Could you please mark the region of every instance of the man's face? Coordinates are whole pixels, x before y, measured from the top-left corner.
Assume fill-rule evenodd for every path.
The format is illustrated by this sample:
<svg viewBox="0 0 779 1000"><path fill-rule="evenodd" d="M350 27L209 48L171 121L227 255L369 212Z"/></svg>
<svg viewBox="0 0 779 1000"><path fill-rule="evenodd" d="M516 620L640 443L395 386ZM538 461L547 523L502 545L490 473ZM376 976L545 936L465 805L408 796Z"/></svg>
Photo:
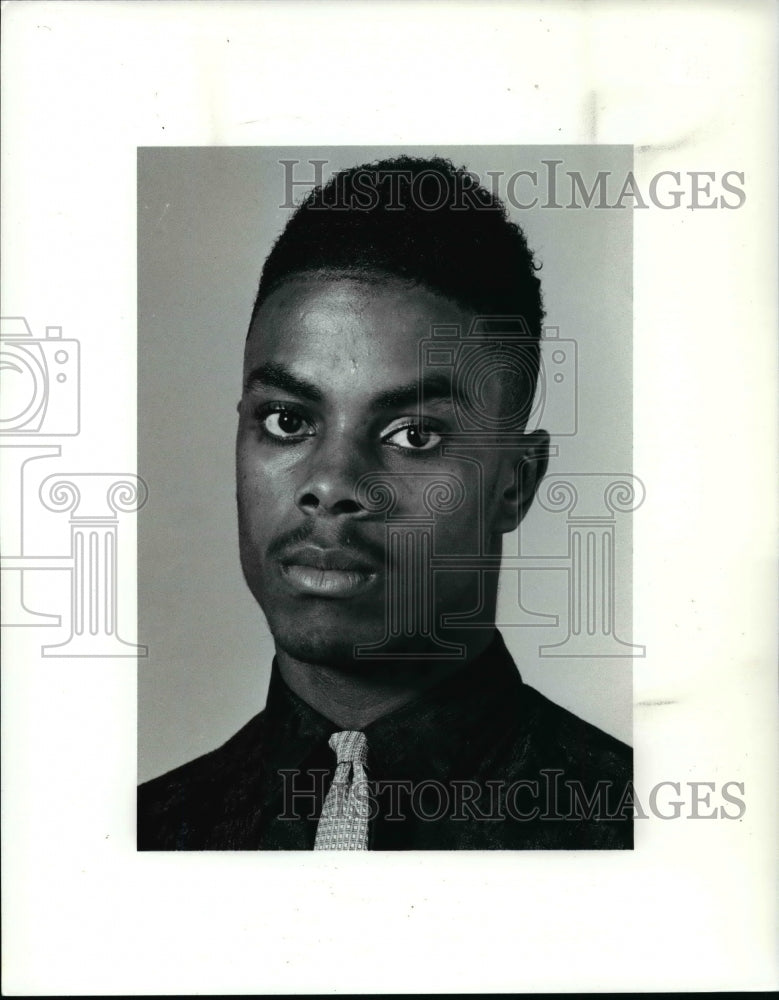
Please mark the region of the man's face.
<svg viewBox="0 0 779 1000"><path fill-rule="evenodd" d="M480 603L477 573L457 566L457 556L500 552L500 534L515 527L505 496L514 483L516 457L490 447L468 456L447 454L446 438L459 430L451 395L440 377L419 403L419 345L435 324L455 324L466 332L472 316L427 289L394 280L369 282L348 278L301 277L287 281L262 305L247 341L237 443L237 488L241 561L247 584L264 611L278 647L301 662L336 664L354 661L356 647L385 640L390 601L401 629L381 647L386 652L425 652L431 645L418 611L403 610L403 601L425 601L424 589L433 579L434 627L441 633L440 613L476 612ZM434 573L415 569L417 586L409 588L409 569L401 551L405 532L420 564L420 531L434 519L434 557L453 557L452 569ZM431 514L424 491L437 481L460 494L461 503L449 512ZM483 385L483 404L498 411L502 394L498 378ZM395 495L393 506L379 511L369 502L383 482Z"/></svg>

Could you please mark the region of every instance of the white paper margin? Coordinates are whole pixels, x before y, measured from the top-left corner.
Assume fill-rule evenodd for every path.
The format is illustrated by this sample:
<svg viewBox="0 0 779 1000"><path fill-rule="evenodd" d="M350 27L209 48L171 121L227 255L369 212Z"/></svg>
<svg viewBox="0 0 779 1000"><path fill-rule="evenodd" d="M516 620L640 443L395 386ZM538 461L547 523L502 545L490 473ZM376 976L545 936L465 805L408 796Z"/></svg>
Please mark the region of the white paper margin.
<svg viewBox="0 0 779 1000"><path fill-rule="evenodd" d="M637 788L668 781L743 781L747 808L741 821L639 820L635 853L402 854L338 859L276 854L136 854L134 840L135 660L111 658L45 659L36 628L3 629L4 994L86 994L761 989L776 987L776 514L776 25L774 4L683 4L85 3L4 4L3 315L25 315L36 338L53 325L81 343L84 433L67 441L68 470L124 475L135 469L135 150L138 145L626 142L635 144L638 181L662 170L744 171L747 201L739 211L645 211L635 219L635 462L652 494L635 526L635 630L648 650L635 669ZM117 615L134 641L133 516L122 530L123 569Z"/></svg>

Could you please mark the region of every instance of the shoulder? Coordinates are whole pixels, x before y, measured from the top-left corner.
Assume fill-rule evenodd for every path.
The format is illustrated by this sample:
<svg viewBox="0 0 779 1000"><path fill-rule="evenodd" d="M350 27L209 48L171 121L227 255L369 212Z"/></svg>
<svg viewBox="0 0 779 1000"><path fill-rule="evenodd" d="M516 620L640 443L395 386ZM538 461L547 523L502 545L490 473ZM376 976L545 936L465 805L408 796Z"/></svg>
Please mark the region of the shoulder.
<svg viewBox="0 0 779 1000"><path fill-rule="evenodd" d="M599 774L605 778L626 779L632 774L632 749L625 743L551 700L535 688L524 682L501 634L497 632L491 652L492 661L501 669L496 675L500 688L500 699L491 699L493 728L492 737L497 737L492 751L486 754L495 767L508 766L526 772L535 768L561 768L572 775L582 771L591 776Z"/></svg>
<svg viewBox="0 0 779 1000"><path fill-rule="evenodd" d="M261 711L223 745L158 777L141 784L138 789L138 850L179 850L208 848L208 833L220 819L225 820L245 800L252 784L258 781L262 751L265 713Z"/></svg>
<svg viewBox="0 0 779 1000"><path fill-rule="evenodd" d="M571 772L585 772L592 776L625 780L632 777L633 750L630 746L552 701L529 685L523 685L523 696L526 707L526 750L542 764L545 758L552 766L561 766Z"/></svg>
<svg viewBox="0 0 779 1000"><path fill-rule="evenodd" d="M552 701L533 688L522 684L521 705L501 747L483 773L498 780L504 791L508 816L515 821L507 824L503 832L504 846L519 846L540 849L630 849L633 844L633 751L628 745Z"/></svg>

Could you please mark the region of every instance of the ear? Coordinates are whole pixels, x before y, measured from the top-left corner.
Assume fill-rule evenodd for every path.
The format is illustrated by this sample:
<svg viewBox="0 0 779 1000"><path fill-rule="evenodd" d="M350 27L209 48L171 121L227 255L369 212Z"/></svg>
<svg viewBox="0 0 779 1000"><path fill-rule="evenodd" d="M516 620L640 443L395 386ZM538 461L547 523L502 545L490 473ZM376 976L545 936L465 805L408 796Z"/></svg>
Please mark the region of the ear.
<svg viewBox="0 0 779 1000"><path fill-rule="evenodd" d="M549 454L549 434L543 430L536 430L524 436L523 441L516 451L507 452L501 471L502 492L500 498L499 530L502 534L514 531L530 509L540 483L547 470Z"/></svg>

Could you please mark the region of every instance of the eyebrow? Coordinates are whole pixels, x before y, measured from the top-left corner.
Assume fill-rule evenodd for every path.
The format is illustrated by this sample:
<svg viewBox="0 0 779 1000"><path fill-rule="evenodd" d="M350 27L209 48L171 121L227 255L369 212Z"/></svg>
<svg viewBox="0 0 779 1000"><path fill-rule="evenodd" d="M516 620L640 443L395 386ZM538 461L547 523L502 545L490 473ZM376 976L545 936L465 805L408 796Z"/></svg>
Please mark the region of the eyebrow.
<svg viewBox="0 0 779 1000"><path fill-rule="evenodd" d="M291 370L281 363L267 362L251 370L244 384L244 392L250 392L259 387L275 388L314 402L320 402L323 398L322 391L314 384L293 374Z"/></svg>
<svg viewBox="0 0 779 1000"><path fill-rule="evenodd" d="M388 390L377 396L372 405L376 410L393 409L416 405L421 402L452 401L452 383L448 376L440 372L428 373L420 380Z"/></svg>
<svg viewBox="0 0 779 1000"><path fill-rule="evenodd" d="M421 380L398 386L380 393L371 403L371 409L378 411L417 405L420 401L431 402L447 401L451 402L453 389L450 377L442 372L427 372ZM245 381L244 391L248 393L259 388L275 388L313 402L321 402L324 397L322 390L315 384L294 374L286 365L275 362L266 362L252 370Z"/></svg>

